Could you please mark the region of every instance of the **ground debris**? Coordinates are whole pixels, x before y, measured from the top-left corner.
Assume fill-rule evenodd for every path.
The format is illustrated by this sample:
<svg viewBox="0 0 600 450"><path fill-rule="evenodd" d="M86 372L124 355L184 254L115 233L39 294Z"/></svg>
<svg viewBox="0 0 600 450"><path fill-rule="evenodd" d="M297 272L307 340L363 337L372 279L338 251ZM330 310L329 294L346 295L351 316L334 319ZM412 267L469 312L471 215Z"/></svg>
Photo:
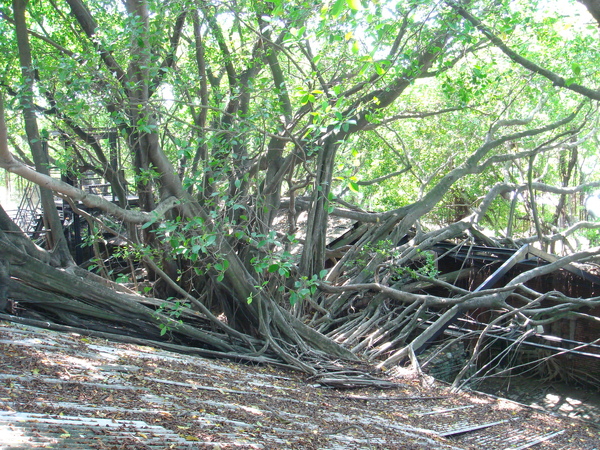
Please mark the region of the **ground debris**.
<svg viewBox="0 0 600 450"><path fill-rule="evenodd" d="M503 448L592 449L600 447L597 429L586 423L547 415L499 398L464 393L452 394L442 386L423 387L416 379L379 380L363 373L328 374L329 389L325 379L310 379L301 374L265 366L252 366L177 354L151 348L12 324L2 323L0 330L0 448L7 449L52 448L87 449L200 449L232 448L251 449L479 449L484 444L488 449ZM360 387L366 376L370 386L377 380L385 390Z"/></svg>

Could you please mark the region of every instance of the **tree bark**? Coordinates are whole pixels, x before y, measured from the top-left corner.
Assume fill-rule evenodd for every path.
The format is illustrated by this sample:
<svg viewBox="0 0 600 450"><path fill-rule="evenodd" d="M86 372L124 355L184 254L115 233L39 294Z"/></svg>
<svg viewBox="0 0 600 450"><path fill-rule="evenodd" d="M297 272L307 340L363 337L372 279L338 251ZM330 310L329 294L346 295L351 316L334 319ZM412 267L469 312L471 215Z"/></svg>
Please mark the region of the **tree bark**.
<svg viewBox="0 0 600 450"><path fill-rule="evenodd" d="M49 161L46 147L39 133L33 97L36 72L33 66L25 15L27 2L23 0L13 0L13 7L18 49L24 89L21 93L21 104L28 142L31 149L37 172L49 175ZM54 198L53 192L40 185L40 194L43 211L49 227L48 244L62 265L68 265L73 263L63 231L62 222L59 217Z"/></svg>

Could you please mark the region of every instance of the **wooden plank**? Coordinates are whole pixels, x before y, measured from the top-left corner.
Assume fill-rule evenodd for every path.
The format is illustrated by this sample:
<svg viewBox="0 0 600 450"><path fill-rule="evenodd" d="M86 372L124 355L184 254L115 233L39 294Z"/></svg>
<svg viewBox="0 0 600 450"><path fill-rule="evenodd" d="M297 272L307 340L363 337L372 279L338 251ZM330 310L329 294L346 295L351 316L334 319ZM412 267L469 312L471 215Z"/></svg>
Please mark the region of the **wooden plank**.
<svg viewBox="0 0 600 450"><path fill-rule="evenodd" d="M596 276L577 267L572 264L567 264L561 268L583 278L595 284L600 286L600 277ZM536 248L531 247L529 251L530 254L539 258L549 263L552 263L560 259L558 256L548 253Z"/></svg>
<svg viewBox="0 0 600 450"><path fill-rule="evenodd" d="M327 397L337 398L341 398L354 400L373 401L407 401L436 400L445 399L449 396L419 396L409 397L405 396L399 397L392 397L370 396L358 396L354 395L344 396L337 396L327 395ZM473 407L473 405L469 405L468 407Z"/></svg>
<svg viewBox="0 0 600 450"><path fill-rule="evenodd" d="M498 247L493 247L477 245L464 245L457 248L456 244L452 243L439 242L434 245L433 249L447 252L461 258L482 256L482 254L488 254L492 253L505 256L508 258L513 255L516 251L515 249Z"/></svg>
<svg viewBox="0 0 600 450"><path fill-rule="evenodd" d="M464 405L466 406L461 406L457 407L444 409L440 410L435 410L422 413L417 413L413 415L417 416L423 416L439 414L444 414L449 412L453 412L459 410L474 408L476 406L474 405Z"/></svg>
<svg viewBox="0 0 600 450"><path fill-rule="evenodd" d="M457 281L462 279L467 278L473 274L473 269L469 268L465 268L460 270L451 272L438 276L437 280L446 282L454 284ZM401 286L400 290L404 292L415 292L419 290L425 290L436 286L436 284L432 282L426 281L420 281L412 283Z"/></svg>
<svg viewBox="0 0 600 450"><path fill-rule="evenodd" d="M450 430L445 432L438 432L438 435L442 437L447 437L471 432L487 428L508 422L509 422L513 419L508 419L489 423L474 425L472 426L459 428L454 430Z"/></svg>
<svg viewBox="0 0 600 450"><path fill-rule="evenodd" d="M525 244L507 260L494 272L479 286L473 291L476 292L483 290L492 288L508 271L518 263L526 259L530 249L530 245Z"/></svg>
<svg viewBox="0 0 600 450"><path fill-rule="evenodd" d="M414 349L414 353L418 355L428 348L439 336L443 334L448 327L456 322L456 321L463 313L460 303L452 306L450 309L445 312L432 324L427 327L425 331L418 336L412 343Z"/></svg>
<svg viewBox="0 0 600 450"><path fill-rule="evenodd" d="M442 334L446 331L448 327L454 324L460 316L464 314L459 304L454 306L437 319L435 323L432 325L413 342L415 350L415 354L420 354L425 350ZM526 244L519 249L480 285L473 291L476 292L491 288L513 267L518 263L527 257L530 245ZM426 341L422 344L415 345L414 342L418 343L421 336L426 336Z"/></svg>

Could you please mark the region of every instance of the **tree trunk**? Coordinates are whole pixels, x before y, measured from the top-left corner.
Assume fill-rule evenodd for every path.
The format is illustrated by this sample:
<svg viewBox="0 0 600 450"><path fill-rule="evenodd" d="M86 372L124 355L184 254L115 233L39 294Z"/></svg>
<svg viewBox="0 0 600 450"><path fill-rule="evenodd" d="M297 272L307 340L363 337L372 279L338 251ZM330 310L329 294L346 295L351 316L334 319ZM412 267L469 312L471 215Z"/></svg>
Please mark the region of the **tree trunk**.
<svg viewBox="0 0 600 450"><path fill-rule="evenodd" d="M26 6L26 0L13 0L13 6L20 64L22 71L24 90L21 94L21 104L27 137L37 171L44 174L48 175L49 160L45 143L39 133L33 97L36 72L33 67L27 27L25 16ZM62 265L68 265L73 263L63 231L63 227L54 200L54 193L40 185L40 193L42 206L49 230L47 238L48 248L52 250Z"/></svg>
<svg viewBox="0 0 600 450"><path fill-rule="evenodd" d="M306 229L306 240L303 250L299 269L301 274L310 278L313 274L318 274L325 266L325 254L327 234L327 223L329 214L331 187L336 154L338 147L336 135L331 134L323 143L318 150L317 170Z"/></svg>

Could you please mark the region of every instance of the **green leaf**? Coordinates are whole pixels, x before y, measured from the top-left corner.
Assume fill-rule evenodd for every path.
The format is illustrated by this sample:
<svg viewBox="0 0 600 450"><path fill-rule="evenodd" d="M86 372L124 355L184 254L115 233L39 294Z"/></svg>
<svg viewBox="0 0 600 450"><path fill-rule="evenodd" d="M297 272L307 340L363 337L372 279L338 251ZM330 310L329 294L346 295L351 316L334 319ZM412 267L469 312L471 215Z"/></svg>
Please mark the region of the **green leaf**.
<svg viewBox="0 0 600 450"><path fill-rule="evenodd" d="M294 28L291 28L289 32L290 32L291 35L297 38L301 38L304 33L306 29L306 27L302 27L298 29Z"/></svg>
<svg viewBox="0 0 600 450"><path fill-rule="evenodd" d="M273 9L272 14L274 16L278 16L282 15L283 11L283 4L280 3Z"/></svg>
<svg viewBox="0 0 600 450"><path fill-rule="evenodd" d="M332 8L331 9L331 14L333 18L337 18L340 15L344 8L345 4L345 0L336 0L336 1Z"/></svg>
<svg viewBox="0 0 600 450"><path fill-rule="evenodd" d="M349 189L354 192L357 193L359 192L359 187L358 183L354 181L350 181L348 185Z"/></svg>
<svg viewBox="0 0 600 450"><path fill-rule="evenodd" d="M268 272L270 273L274 273L279 270L279 265L277 264L271 264L268 268Z"/></svg>
<svg viewBox="0 0 600 450"><path fill-rule="evenodd" d="M370 68L371 64L371 62L366 62L368 63L363 64L360 70L359 71L359 75L364 75L369 68Z"/></svg>
<svg viewBox="0 0 600 450"><path fill-rule="evenodd" d="M578 63L574 62L575 63L572 63L571 67L573 71L573 72L576 76L580 76L581 72L581 67Z"/></svg>
<svg viewBox="0 0 600 450"><path fill-rule="evenodd" d="M347 0L347 3L350 8L354 10L362 10L363 8L361 3L360 0Z"/></svg>
<svg viewBox="0 0 600 450"><path fill-rule="evenodd" d="M144 229L148 228L156 222L156 218L154 218L149 221L143 224L141 228Z"/></svg>

